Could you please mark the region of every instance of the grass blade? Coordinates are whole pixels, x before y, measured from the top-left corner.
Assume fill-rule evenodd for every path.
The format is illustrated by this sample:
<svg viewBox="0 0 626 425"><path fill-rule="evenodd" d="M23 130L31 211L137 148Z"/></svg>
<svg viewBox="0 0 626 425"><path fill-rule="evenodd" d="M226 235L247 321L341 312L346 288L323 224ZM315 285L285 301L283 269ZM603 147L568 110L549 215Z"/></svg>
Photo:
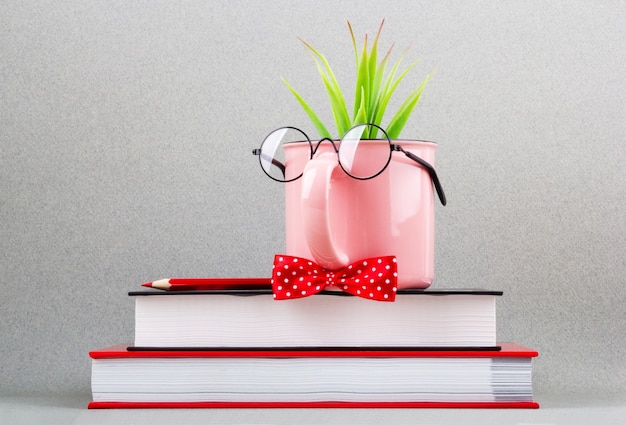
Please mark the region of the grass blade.
<svg viewBox="0 0 626 425"><path fill-rule="evenodd" d="M330 98L334 100L334 104L333 111L338 128L338 130L342 135L350 126L350 120L343 94L329 63L323 54L302 39L299 39L309 50L318 67L318 71L324 83L326 89Z"/></svg>
<svg viewBox="0 0 626 425"><path fill-rule="evenodd" d="M335 90L331 82L325 74L320 73L324 85L327 91L336 126L340 136L341 135L348 131L351 126L349 116L347 116L345 103L343 100L343 95Z"/></svg>
<svg viewBox="0 0 626 425"><path fill-rule="evenodd" d="M383 80L388 60L393 47L393 44L379 65L376 72L374 87L375 94L373 97L373 101L370 112L369 123L375 124L380 126L385 109L388 102L382 103L385 98L385 94L388 89L390 82L383 84ZM391 75L391 79L395 74L394 70Z"/></svg>
<svg viewBox="0 0 626 425"><path fill-rule="evenodd" d="M356 124L356 115L362 104L367 110L368 104L367 100L368 98L368 92L369 70L367 56L367 35L366 35L362 51L359 57L356 80L355 92L354 107L353 124Z"/></svg>
<svg viewBox="0 0 626 425"><path fill-rule="evenodd" d="M416 88L404 102L394 116L387 127L387 134L392 139L398 138L408 119L420 99L422 93L431 75L428 75L424 81Z"/></svg>
<svg viewBox="0 0 626 425"><path fill-rule="evenodd" d="M369 63L368 76L368 91L369 91L367 100L368 104L368 122L372 122L374 120L375 116L376 103L382 79L382 74L384 74L384 69L380 69L377 64L378 58L378 44L384 23L384 18L380 25L373 42L368 59Z"/></svg>
<svg viewBox="0 0 626 425"><path fill-rule="evenodd" d="M411 69L415 67L418 61L414 62L408 67L394 80L396 72L399 67L400 63L404 56L404 53L396 62L390 75L385 84L384 88L381 93L382 96L380 102L379 108L377 112L376 120L379 122L382 122L382 118L385 112L389 102L392 96L400 82L401 82Z"/></svg>
<svg viewBox="0 0 626 425"><path fill-rule="evenodd" d="M361 94L360 99L361 99L361 103L355 115L353 125L364 124L368 123L367 122L367 116L365 102L364 88L362 86L361 90Z"/></svg>
<svg viewBox="0 0 626 425"><path fill-rule="evenodd" d="M356 40L352 27L349 21L347 21L348 27L350 32L353 45L353 48L355 56L356 69L358 69L359 60L359 56L358 51Z"/></svg>
<svg viewBox="0 0 626 425"><path fill-rule="evenodd" d="M309 105L305 101L299 93L283 78L282 79L283 82L294 95L318 131L321 138L325 138L326 137L331 138L330 134L319 118Z"/></svg>

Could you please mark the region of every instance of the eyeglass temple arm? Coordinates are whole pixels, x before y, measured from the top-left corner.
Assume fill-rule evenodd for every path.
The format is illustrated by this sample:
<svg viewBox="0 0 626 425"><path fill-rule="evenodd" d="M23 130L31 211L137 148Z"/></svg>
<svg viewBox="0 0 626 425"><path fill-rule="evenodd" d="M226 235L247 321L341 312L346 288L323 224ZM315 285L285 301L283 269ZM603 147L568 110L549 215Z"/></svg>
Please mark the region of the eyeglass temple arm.
<svg viewBox="0 0 626 425"><path fill-rule="evenodd" d="M431 164L412 153L403 149L400 145L392 144L392 149L396 151L401 151L408 157L418 163L425 168L430 176L435 188L441 203L445 206L447 202L444 192L435 170Z"/></svg>
<svg viewBox="0 0 626 425"><path fill-rule="evenodd" d="M263 154L261 149L253 149L252 153L255 155L259 155L262 159L269 160L271 160L271 163L275 166L281 170L284 179L285 177L285 172L286 168L285 165L276 159L268 155L264 154Z"/></svg>

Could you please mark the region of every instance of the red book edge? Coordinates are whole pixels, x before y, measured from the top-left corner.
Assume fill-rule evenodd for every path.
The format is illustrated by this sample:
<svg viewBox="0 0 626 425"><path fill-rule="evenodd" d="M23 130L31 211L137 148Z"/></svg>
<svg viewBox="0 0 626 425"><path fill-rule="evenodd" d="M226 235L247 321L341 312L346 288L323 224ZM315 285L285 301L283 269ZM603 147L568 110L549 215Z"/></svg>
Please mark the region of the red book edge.
<svg viewBox="0 0 626 425"><path fill-rule="evenodd" d="M536 401L518 402L498 402L493 402L89 402L88 409L131 409L154 408L429 408L492 409L537 409L541 406Z"/></svg>
<svg viewBox="0 0 626 425"><path fill-rule="evenodd" d="M327 350L316 347L312 349L292 350L270 349L256 350L252 349L240 350L233 349L205 350L192 350L178 351L174 350L160 351L128 351L128 344L120 344L105 348L90 351L89 354L92 359L121 358L167 358L172 357L176 358L193 357L391 357L519 357L537 357L539 353L537 351L515 343L504 342L497 344L502 348L498 350L411 350L404 347L397 350L368 350L364 348L352 350Z"/></svg>

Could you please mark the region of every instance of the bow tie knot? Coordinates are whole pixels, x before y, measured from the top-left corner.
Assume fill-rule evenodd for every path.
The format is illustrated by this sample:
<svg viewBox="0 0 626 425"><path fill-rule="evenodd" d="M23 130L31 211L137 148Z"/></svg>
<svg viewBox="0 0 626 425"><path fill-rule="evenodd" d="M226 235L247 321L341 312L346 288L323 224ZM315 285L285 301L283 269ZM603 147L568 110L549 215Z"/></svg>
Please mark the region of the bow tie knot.
<svg viewBox="0 0 626 425"><path fill-rule="evenodd" d="M381 301L394 301L397 288L397 262L395 256L389 256L370 258L353 263L342 269L334 271L327 270L310 260L304 258L285 255L275 255L271 282L275 299L279 300L300 298L316 294L328 287L334 287L356 296Z"/></svg>

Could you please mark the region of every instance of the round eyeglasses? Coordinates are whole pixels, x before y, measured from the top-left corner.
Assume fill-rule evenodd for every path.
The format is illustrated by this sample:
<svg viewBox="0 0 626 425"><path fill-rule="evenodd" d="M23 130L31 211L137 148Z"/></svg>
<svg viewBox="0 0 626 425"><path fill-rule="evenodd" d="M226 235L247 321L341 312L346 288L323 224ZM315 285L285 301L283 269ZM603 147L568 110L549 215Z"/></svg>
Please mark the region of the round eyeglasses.
<svg viewBox="0 0 626 425"><path fill-rule="evenodd" d="M259 149L254 149L252 153L259 156L260 165L265 174L274 180L281 182L288 182L296 180L302 176L306 165L305 161L287 162L287 151L298 144L307 143L309 148L309 160L313 158L322 142L327 141L331 144L338 156L339 165L347 175L355 179L362 180L372 179L382 173L387 167L391 160L391 156L394 151L400 151L424 168L429 174L441 203L446 206L446 198L437 175L431 164L414 154L391 142L385 130L374 124L361 124L351 128L341 139L337 147L333 141L327 138L321 140L314 146L308 136L301 130L294 127L281 127L271 132L264 140ZM366 156L366 161L359 160Z"/></svg>

